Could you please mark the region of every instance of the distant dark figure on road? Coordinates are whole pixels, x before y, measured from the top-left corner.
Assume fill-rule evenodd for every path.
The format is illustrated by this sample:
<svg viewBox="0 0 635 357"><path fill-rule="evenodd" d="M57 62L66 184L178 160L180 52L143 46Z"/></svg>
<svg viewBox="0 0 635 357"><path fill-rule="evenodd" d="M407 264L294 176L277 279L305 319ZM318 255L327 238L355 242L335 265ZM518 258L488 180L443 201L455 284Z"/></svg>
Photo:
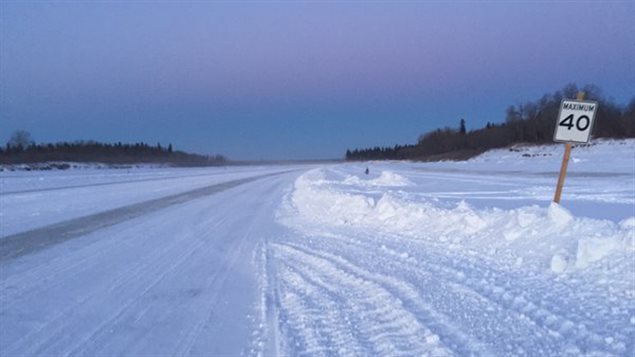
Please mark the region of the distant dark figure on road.
<svg viewBox="0 0 635 357"><path fill-rule="evenodd" d="M365 170L365 174L368 175L369 174L369 170L368 166Z"/></svg>

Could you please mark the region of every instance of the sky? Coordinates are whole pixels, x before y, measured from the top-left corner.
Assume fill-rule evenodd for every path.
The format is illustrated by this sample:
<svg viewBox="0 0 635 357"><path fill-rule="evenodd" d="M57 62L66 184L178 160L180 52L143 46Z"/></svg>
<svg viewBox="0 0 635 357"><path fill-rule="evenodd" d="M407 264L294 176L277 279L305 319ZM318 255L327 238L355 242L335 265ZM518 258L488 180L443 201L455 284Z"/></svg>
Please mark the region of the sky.
<svg viewBox="0 0 635 357"><path fill-rule="evenodd" d="M465 117L468 129L481 127L487 122L502 122L507 106L538 99L571 83L596 85L618 104L627 104L635 95L635 1L391 1L6 1L0 1L0 142L4 143L15 129L29 130L36 142L88 140L172 144L177 149L204 154L222 154L234 160L318 159L342 158L346 149L415 143L419 135L439 127L455 126Z"/></svg>

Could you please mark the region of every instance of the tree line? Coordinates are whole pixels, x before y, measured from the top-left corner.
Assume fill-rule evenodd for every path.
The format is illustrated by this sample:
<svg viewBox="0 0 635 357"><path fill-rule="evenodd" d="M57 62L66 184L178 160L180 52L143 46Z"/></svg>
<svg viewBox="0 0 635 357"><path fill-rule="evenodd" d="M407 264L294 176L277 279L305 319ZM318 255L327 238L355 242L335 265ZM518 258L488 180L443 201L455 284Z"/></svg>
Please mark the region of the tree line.
<svg viewBox="0 0 635 357"><path fill-rule="evenodd" d="M111 164L156 163L166 163L183 166L199 166L218 165L226 162L226 158L221 155L211 155L213 156L194 154L174 150L172 144L163 147L159 142L155 147L144 142L132 143L104 143L93 141L83 141L36 144L31 138L29 133L21 130L14 132L4 148L0 148L0 164L34 163L55 161L78 162L95 162Z"/></svg>
<svg viewBox="0 0 635 357"><path fill-rule="evenodd" d="M504 147L519 143L531 143L540 144L552 142L557 117L562 99L575 98L579 90L585 92L585 99L598 102L592 137L598 138L635 138L635 97L625 106L621 106L604 97L598 86L590 85L579 88L574 84L569 84L561 90L545 95L538 100L510 106L506 109L505 121L501 123L487 123L483 128L467 131L465 120L461 119L457 128L445 127L420 135L417 143L412 145L397 145L393 147L381 147L347 150L345 158L349 160L425 160L451 159L458 160L467 159L490 149Z"/></svg>

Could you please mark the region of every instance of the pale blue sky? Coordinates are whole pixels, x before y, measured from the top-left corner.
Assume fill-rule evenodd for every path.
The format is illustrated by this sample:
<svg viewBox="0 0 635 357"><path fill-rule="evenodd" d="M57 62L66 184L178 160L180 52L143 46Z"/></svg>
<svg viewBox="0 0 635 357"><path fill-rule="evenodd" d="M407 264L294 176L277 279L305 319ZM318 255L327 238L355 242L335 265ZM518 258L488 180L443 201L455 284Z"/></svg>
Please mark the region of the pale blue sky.
<svg viewBox="0 0 635 357"><path fill-rule="evenodd" d="M0 140L5 140L16 128L30 131L38 142L77 140L170 142L177 148L200 153L221 153L235 159L341 158L347 148L414 143L420 134L441 126L454 126L464 117L471 128L502 120L507 105L536 99L571 82L597 85L618 103L626 104L635 94L635 9L633 1L476 1L340 2L98 1L2 1L0 9Z"/></svg>

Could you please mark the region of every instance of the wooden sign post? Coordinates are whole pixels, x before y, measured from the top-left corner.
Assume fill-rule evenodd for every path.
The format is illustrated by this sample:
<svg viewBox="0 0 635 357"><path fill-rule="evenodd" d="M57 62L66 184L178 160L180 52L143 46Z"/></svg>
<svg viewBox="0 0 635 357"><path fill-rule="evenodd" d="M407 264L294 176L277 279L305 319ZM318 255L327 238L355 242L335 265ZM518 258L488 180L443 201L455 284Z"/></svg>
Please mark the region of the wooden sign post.
<svg viewBox="0 0 635 357"><path fill-rule="evenodd" d="M572 143L566 143L563 158L561 165L560 172L553 201L556 203L560 203L562 191L565 179L571 152L572 148Z"/></svg>
<svg viewBox="0 0 635 357"><path fill-rule="evenodd" d="M588 143L597 106L597 102L587 101L583 101L585 92L577 92L577 100L563 100L554 134L554 141L559 142L565 142L565 148L559 176L553 201L556 203L560 203L561 196L571 152L573 142L584 143Z"/></svg>

